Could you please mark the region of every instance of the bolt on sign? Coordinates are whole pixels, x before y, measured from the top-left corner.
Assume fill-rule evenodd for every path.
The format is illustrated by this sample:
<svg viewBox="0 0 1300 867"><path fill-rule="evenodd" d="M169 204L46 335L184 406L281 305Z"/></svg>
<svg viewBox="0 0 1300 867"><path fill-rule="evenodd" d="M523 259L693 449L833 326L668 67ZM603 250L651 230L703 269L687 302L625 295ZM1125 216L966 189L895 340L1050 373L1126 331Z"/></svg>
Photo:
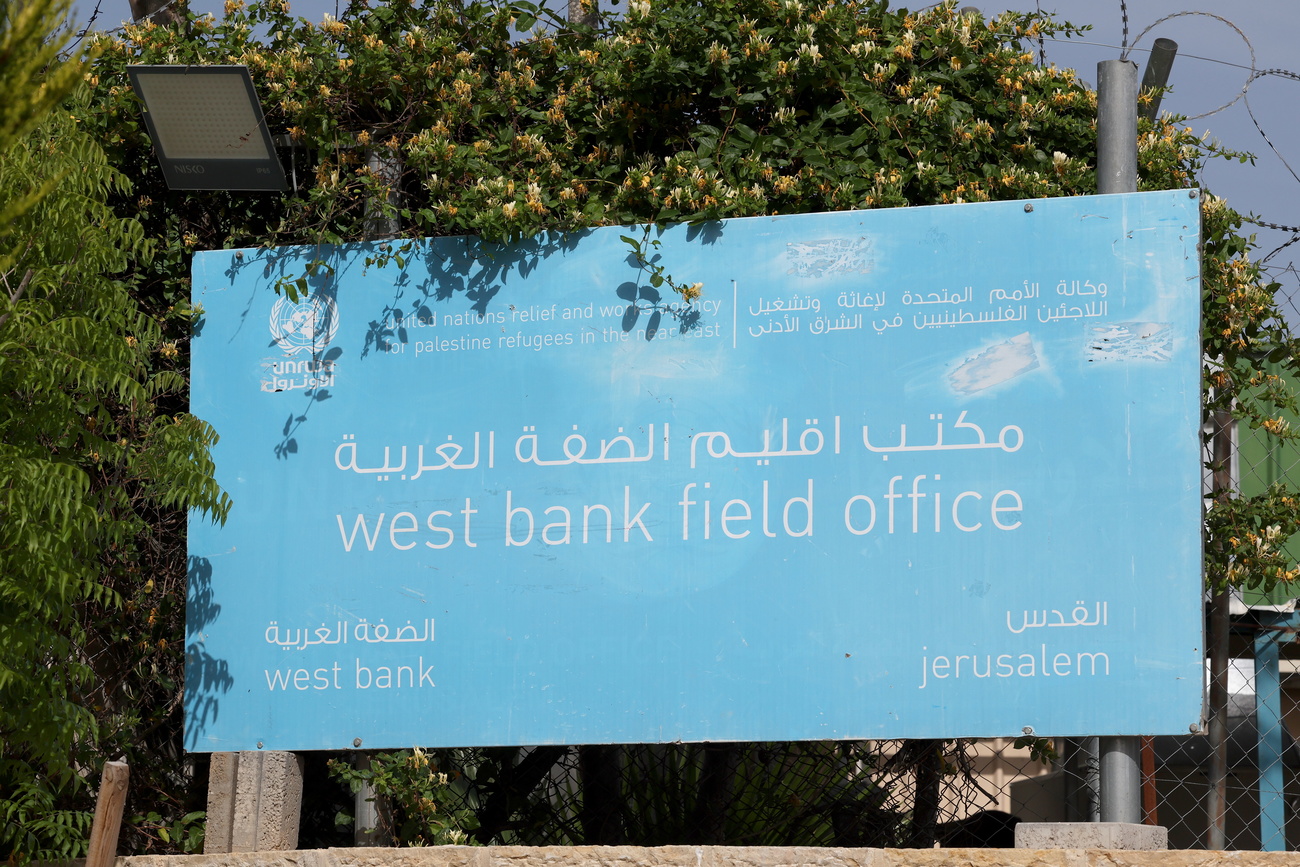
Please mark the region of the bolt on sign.
<svg viewBox="0 0 1300 867"><path fill-rule="evenodd" d="M1201 717L1199 199L1181 191L748 219L653 229L609 228L497 247L469 238L197 254L193 298L205 313L193 350L193 410L217 428L217 475L235 503L225 526L193 520L187 744L193 751L370 747L983 736L1033 731L1055 735L1181 733ZM306 293L293 300L274 288L311 270ZM688 301L663 278L703 290Z"/></svg>

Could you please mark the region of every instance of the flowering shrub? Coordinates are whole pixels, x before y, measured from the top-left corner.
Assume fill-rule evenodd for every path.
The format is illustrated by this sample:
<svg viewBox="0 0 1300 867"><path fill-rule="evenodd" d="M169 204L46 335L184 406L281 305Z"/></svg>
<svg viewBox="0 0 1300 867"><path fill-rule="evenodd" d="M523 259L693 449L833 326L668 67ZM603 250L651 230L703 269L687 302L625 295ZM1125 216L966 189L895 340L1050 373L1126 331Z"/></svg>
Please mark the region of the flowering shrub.
<svg viewBox="0 0 1300 867"><path fill-rule="evenodd" d="M227 0L224 18L192 17L186 29L139 24L98 41L96 124L117 164L136 176L139 199L124 206L169 244L154 266L155 290L170 301L184 299L188 253L197 248L343 242L374 233L375 220L400 220L401 233L412 237L471 233L506 242L550 230L860 208L969 202L1093 193L1096 97L1072 71L1038 66L1022 41L1075 31L1046 17L1008 12L992 20L958 12L953 1L913 13L868 0L635 0L621 17L594 26L567 24L529 2L398 0L378 5L355 1L342 18L313 23L293 16L286 0ZM273 130L291 135L300 191L284 197L165 192L125 72L127 63L237 63L251 69ZM1207 412L1229 411L1280 436L1290 436L1280 413L1292 405L1288 390L1263 370L1262 360L1289 361L1296 354L1274 306L1273 289L1250 260L1239 215L1208 194L1205 198L1204 295ZM1205 159L1222 154L1168 117L1141 126L1138 147L1140 189L1192 187ZM1210 578L1215 584L1295 577L1292 565L1226 541L1243 538L1241 519L1222 513L1211 518ZM1294 499L1268 495L1255 535L1285 540L1297 526Z"/></svg>
<svg viewBox="0 0 1300 867"><path fill-rule="evenodd" d="M335 759L329 761L329 773L348 785L355 794L368 784L383 807L377 811L379 822L377 831L387 838L412 846L447 845L464 845L471 841L467 833L477 828L473 813L464 807L462 794L452 790L460 771L444 772L432 761L430 754L417 747L412 750L380 753L371 756L367 768L356 768L351 762ZM355 817L341 812L336 820L341 824L351 825Z"/></svg>
<svg viewBox="0 0 1300 867"><path fill-rule="evenodd" d="M1090 165L1095 98L1070 71L1036 67L1017 41L1056 27L1044 19L1009 13L988 22L944 4L920 13L891 12L879 3L804 3L799 0L638 3L608 27L541 26L534 6L402 0L378 6L354 5L343 19L313 23L293 18L282 0L253 4L229 0L225 19L193 18L188 31L142 24L102 40L98 83L104 114L100 121L125 164L147 168L150 188L157 182L135 99L123 74L126 63L243 63L254 73L273 130L289 132L313 170L302 194L276 203L277 218L185 220L189 247L356 239L364 230L366 201L386 201L411 235L474 233L509 241L547 229L574 230L603 225L1075 194L1095 190ZM369 152L399 163L396 178L369 167ZM160 213L170 204L160 195L141 207ZM1176 150L1182 136L1166 131Z"/></svg>

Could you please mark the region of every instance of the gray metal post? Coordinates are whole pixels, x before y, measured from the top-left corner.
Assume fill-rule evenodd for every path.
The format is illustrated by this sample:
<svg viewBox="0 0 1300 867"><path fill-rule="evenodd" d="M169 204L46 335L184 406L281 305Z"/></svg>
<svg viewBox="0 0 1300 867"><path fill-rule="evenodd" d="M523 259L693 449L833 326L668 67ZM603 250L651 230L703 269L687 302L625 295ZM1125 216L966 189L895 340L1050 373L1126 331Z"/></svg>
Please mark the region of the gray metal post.
<svg viewBox="0 0 1300 867"><path fill-rule="evenodd" d="M1137 66L1129 61L1114 60L1098 62L1098 139L1097 170L1098 192L1103 194L1135 192L1137 188L1137 166L1136 151L1137 129Z"/></svg>
<svg viewBox="0 0 1300 867"><path fill-rule="evenodd" d="M1097 166L1098 192L1103 194L1133 192L1137 190L1137 66L1130 61L1114 60L1098 63L1098 149ZM1141 823L1140 743L1136 737L1104 737L1099 739L1101 822Z"/></svg>
<svg viewBox="0 0 1300 867"><path fill-rule="evenodd" d="M584 5L583 0L568 0L567 7L567 21L588 26L595 26L597 22L596 11L597 5L594 1Z"/></svg>
<svg viewBox="0 0 1300 867"><path fill-rule="evenodd" d="M1257 790L1259 808L1261 851L1286 851L1287 806L1285 789L1282 699L1279 664L1281 646L1295 640L1296 613L1277 613L1259 612L1260 628L1255 637L1256 724L1259 736L1257 751L1259 774Z"/></svg>
<svg viewBox="0 0 1300 867"><path fill-rule="evenodd" d="M1228 744L1227 727L1229 635L1230 622L1229 591L1224 590L1214 593L1210 605L1210 673L1208 719L1208 732L1210 759L1207 775L1207 823L1206 846L1209 850L1220 851L1226 848L1227 748ZM1227 435L1220 433L1216 435L1216 444Z"/></svg>
<svg viewBox="0 0 1300 867"><path fill-rule="evenodd" d="M377 795L371 783L365 782L354 795L354 845L358 847L375 846L389 846L391 842L383 815L384 805L382 796ZM368 770L371 766L371 756L367 752L356 752L353 757L354 768L361 771Z"/></svg>
<svg viewBox="0 0 1300 867"><path fill-rule="evenodd" d="M389 153L367 149L365 153L366 162L371 172L387 186L386 202L375 197L367 201L365 208L365 232L366 240L373 240L396 237L400 232L401 224L399 216L385 214L384 204L393 209L398 207L401 201L399 187L402 171L402 162L398 157Z"/></svg>
<svg viewBox="0 0 1300 867"><path fill-rule="evenodd" d="M1101 807L1100 818L1102 822L1110 822L1140 824L1142 820L1141 809L1140 765L1140 740L1135 737L1104 737L1099 739L1101 791Z"/></svg>
<svg viewBox="0 0 1300 867"><path fill-rule="evenodd" d="M1150 102L1139 109L1139 116L1151 121L1156 119L1162 99L1162 91L1167 85L1172 66L1178 49L1177 43L1167 38L1158 38L1154 42L1141 83L1140 92L1154 91Z"/></svg>

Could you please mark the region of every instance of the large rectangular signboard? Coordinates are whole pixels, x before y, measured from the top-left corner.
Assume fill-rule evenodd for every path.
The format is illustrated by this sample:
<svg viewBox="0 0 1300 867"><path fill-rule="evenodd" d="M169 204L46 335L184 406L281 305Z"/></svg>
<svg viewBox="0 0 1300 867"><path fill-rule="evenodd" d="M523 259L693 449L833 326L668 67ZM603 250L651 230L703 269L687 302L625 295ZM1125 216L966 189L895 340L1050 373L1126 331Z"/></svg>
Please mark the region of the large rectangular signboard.
<svg viewBox="0 0 1300 867"><path fill-rule="evenodd" d="M225 526L193 520L187 746L205 750L916 737L1119 734L1185 733L1201 714L1199 201L1186 191L751 219L650 231L612 228L498 248L460 237L399 245L208 252L195 257L194 299L205 311L193 352L193 411L216 426L218 478L235 502ZM631 235L678 284L704 284L691 303L656 281L623 236ZM327 263L296 303L273 289L318 257Z"/></svg>

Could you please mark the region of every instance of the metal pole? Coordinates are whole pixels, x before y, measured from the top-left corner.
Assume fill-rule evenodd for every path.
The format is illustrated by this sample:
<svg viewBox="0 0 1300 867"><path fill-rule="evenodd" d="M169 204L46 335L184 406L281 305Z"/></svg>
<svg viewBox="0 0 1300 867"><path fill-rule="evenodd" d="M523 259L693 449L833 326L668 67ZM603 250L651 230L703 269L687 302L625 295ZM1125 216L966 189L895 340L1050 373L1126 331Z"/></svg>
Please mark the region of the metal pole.
<svg viewBox="0 0 1300 867"><path fill-rule="evenodd" d="M1261 851L1286 851L1286 802L1285 789L1282 699L1279 666L1281 646L1294 638L1294 614L1278 614L1259 612L1260 625L1254 640L1255 653L1256 723L1258 733L1257 754L1259 773L1257 789L1260 823Z"/></svg>
<svg viewBox="0 0 1300 867"><path fill-rule="evenodd" d="M1099 739L1101 791L1101 822L1141 824L1141 805L1140 740L1135 737L1104 737Z"/></svg>
<svg viewBox="0 0 1300 867"><path fill-rule="evenodd" d="M581 0L568 0L567 7L567 21L591 27L597 24L596 11L597 5L595 0L585 3Z"/></svg>
<svg viewBox="0 0 1300 867"><path fill-rule="evenodd" d="M1135 192L1137 188L1136 142L1137 138L1137 66L1130 61L1112 60L1098 63L1098 117L1097 170L1098 192L1103 194Z"/></svg>
<svg viewBox="0 0 1300 867"><path fill-rule="evenodd" d="M1061 764L1065 794L1065 821L1070 822L1100 822L1098 786L1098 772L1097 737L1085 738L1064 738L1061 754Z"/></svg>
<svg viewBox="0 0 1300 867"><path fill-rule="evenodd" d="M1230 613L1228 589L1213 593L1210 605L1210 672L1208 717L1210 760L1207 776L1207 826L1206 847L1211 850L1226 849L1226 801L1228 722L1227 716ZM1213 416L1212 461L1215 467L1213 487L1220 499L1226 499L1232 484L1231 461L1234 444L1234 420L1229 412L1221 411Z"/></svg>
<svg viewBox="0 0 1300 867"><path fill-rule="evenodd" d="M1227 712L1228 693L1227 680L1229 613L1229 592L1224 590L1214 593L1210 606L1210 668L1208 733L1210 752L1210 760L1207 772L1207 828L1206 847L1211 850L1223 850L1226 844Z"/></svg>
<svg viewBox="0 0 1300 867"><path fill-rule="evenodd" d="M1112 60L1098 63L1098 147L1097 168L1098 192L1103 194L1135 192L1137 188L1137 66L1130 61ZM1134 737L1103 737L1099 738L1101 821L1139 824L1141 820L1140 742Z"/></svg>
<svg viewBox="0 0 1300 867"><path fill-rule="evenodd" d="M402 172L402 161L393 154L367 149L365 153L366 162L372 174L383 182L387 189L386 200L374 196L365 203L365 240L373 240L396 237L401 231L400 218L394 214L390 215L385 214L385 204L392 209L396 209L401 203L399 186Z"/></svg>
<svg viewBox="0 0 1300 867"><path fill-rule="evenodd" d="M391 844L383 813L384 807L382 796L376 794L371 782L365 781L354 795L354 846L361 847L374 846L383 847ZM353 765L359 772L371 769L371 754L364 752L358 752L353 754Z"/></svg>
<svg viewBox="0 0 1300 867"><path fill-rule="evenodd" d="M1178 48L1177 43L1167 38L1158 38L1154 42L1141 83L1140 92L1153 91L1152 97L1145 107L1139 107L1139 116L1152 122L1156 119L1162 99L1163 90L1167 85L1170 73Z"/></svg>

